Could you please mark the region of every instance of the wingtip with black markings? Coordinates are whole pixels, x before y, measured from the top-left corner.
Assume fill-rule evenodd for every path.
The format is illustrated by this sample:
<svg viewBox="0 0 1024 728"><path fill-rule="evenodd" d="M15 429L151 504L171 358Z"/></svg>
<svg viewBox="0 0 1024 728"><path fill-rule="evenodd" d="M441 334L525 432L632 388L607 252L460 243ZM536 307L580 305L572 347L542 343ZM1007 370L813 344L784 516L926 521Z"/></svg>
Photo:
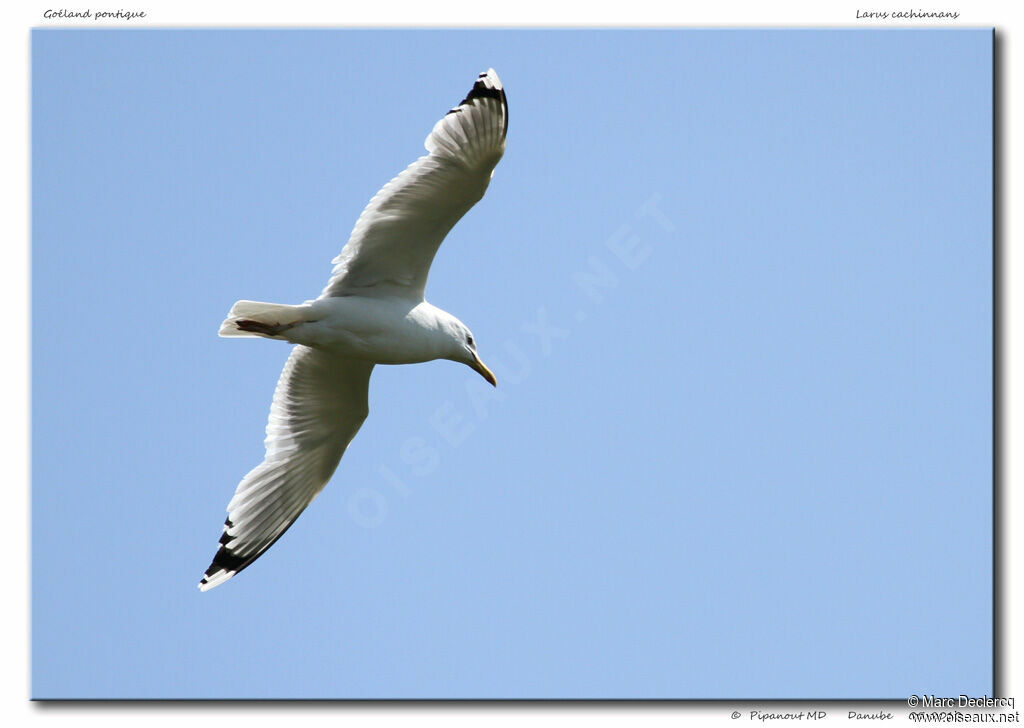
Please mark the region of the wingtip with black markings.
<svg viewBox="0 0 1024 728"><path fill-rule="evenodd" d="M234 525L229 518L225 520L224 530L219 540L220 545L210 565L198 585L200 591L206 591L226 581L243 569L253 560L242 557L232 552L229 546L232 539L228 532Z"/></svg>
<svg viewBox="0 0 1024 728"><path fill-rule="evenodd" d="M479 74L473 86L462 101L446 113L450 115L459 112L465 108L472 106L475 99L495 99L500 103L502 116L502 138L506 135L508 127L508 111L507 98L499 76L493 68L489 68L488 70Z"/></svg>
<svg viewBox="0 0 1024 728"><path fill-rule="evenodd" d="M489 99L493 99L499 103L490 105L490 113L497 113L501 115L501 131L493 141L503 144L509 128L509 108L508 99L505 95L505 89L502 85L502 81L494 69L488 69L476 77L473 86L462 100L445 114L443 118L436 125L441 126L446 118L462 112L470 112L475 108L486 108ZM428 137L427 149L431 148Z"/></svg>

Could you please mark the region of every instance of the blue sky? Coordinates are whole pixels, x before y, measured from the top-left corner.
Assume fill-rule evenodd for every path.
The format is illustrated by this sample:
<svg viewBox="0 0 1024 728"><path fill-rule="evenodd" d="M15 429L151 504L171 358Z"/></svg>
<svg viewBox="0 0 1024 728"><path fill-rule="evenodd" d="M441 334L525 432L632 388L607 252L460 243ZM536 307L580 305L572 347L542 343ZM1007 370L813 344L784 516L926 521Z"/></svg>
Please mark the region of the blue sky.
<svg viewBox="0 0 1024 728"><path fill-rule="evenodd" d="M912 693L991 694L991 34L986 31L57 31L33 33L33 457L33 697L454 697L897 698ZM289 348L279 342L219 340L216 328L235 299L299 302L318 294L358 214L377 188L419 155L431 126L488 66L498 69L510 97L509 146L485 198L454 230L434 261L427 298L466 321L501 384L494 392L470 370L450 362L376 369L371 384L371 414L328 487L281 541L244 573L205 595L194 588L215 549L226 504L241 476L260 460L269 399Z"/></svg>

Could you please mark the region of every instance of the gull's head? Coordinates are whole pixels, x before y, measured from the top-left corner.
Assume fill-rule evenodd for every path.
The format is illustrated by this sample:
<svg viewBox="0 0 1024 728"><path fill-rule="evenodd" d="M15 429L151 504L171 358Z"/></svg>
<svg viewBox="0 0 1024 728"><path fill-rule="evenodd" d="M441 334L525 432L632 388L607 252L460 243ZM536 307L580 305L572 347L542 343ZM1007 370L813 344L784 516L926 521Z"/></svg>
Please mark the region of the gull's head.
<svg viewBox="0 0 1024 728"><path fill-rule="evenodd" d="M475 339L467 327L459 322L453 321L454 325L450 327L448 333L452 340L453 352L448 358L465 364L476 371L487 381L496 387L497 383L496 377L480 358L477 352Z"/></svg>

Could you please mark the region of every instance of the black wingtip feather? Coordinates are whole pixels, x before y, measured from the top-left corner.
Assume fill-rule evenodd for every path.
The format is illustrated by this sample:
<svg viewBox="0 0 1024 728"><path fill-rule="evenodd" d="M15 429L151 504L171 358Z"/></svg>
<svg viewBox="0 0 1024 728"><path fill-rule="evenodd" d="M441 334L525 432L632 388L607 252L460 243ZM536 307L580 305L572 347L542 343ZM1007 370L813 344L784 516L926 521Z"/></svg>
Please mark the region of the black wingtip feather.
<svg viewBox="0 0 1024 728"><path fill-rule="evenodd" d="M230 551L227 547L222 545L216 553L210 566L205 572L205 576L211 576L215 573L222 570L227 571L232 571L236 573L242 569L246 559L237 555Z"/></svg>
<svg viewBox="0 0 1024 728"><path fill-rule="evenodd" d="M479 74L478 78L467 95L458 105L446 113L450 114L457 113L462 107L471 103L474 99L483 98L490 98L498 100L501 104L503 113L503 122L502 135L506 136L508 127L508 111L507 98L502 85L498 80L497 86L489 85L490 72L486 71Z"/></svg>
<svg viewBox="0 0 1024 728"><path fill-rule="evenodd" d="M208 584L208 578L222 571L231 572L231 576L236 575L250 565L278 541L291 526L294 522L290 523L271 541L254 554L247 556L241 556L232 551L228 545L233 538L226 533L227 529L234 526L229 517L225 522L225 531L221 536L219 541L221 545L213 558L212 563L204 573L204 577L200 580L200 585Z"/></svg>

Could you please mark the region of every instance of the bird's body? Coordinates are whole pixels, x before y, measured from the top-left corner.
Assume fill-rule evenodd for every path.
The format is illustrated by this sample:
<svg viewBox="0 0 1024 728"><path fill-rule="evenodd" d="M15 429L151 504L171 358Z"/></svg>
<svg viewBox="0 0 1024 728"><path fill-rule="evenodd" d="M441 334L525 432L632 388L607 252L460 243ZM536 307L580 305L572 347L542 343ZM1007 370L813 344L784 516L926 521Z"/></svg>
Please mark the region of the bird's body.
<svg viewBox="0 0 1024 728"><path fill-rule="evenodd" d="M264 553L288 528L325 485L367 415L369 377L376 364L411 364L443 358L466 364L496 385L494 376L477 355L475 342L467 327L454 316L424 301L424 288L432 259L447 233L482 196L504 151L508 119L506 98L496 72L482 72L466 98L437 122L425 143L429 154L420 158L378 192L361 215L320 298L298 305L237 301L218 332L224 337L264 337L296 344L277 384L267 428L265 460L244 477L231 500L219 548L199 585L204 591L226 581Z"/></svg>
<svg viewBox="0 0 1024 728"><path fill-rule="evenodd" d="M451 339L447 332L452 325L462 325L455 317L425 301L418 302L394 296L377 297L346 296L319 299L297 306L274 305L274 322L267 325L280 328L276 333L271 329L256 334L311 347L340 356L355 358L379 364L404 364L419 363L445 357L452 352ZM253 332L237 331L236 320L253 320L244 312L246 305L270 305L240 300L240 314L225 321L223 329L235 328L221 335L228 336L251 335Z"/></svg>

